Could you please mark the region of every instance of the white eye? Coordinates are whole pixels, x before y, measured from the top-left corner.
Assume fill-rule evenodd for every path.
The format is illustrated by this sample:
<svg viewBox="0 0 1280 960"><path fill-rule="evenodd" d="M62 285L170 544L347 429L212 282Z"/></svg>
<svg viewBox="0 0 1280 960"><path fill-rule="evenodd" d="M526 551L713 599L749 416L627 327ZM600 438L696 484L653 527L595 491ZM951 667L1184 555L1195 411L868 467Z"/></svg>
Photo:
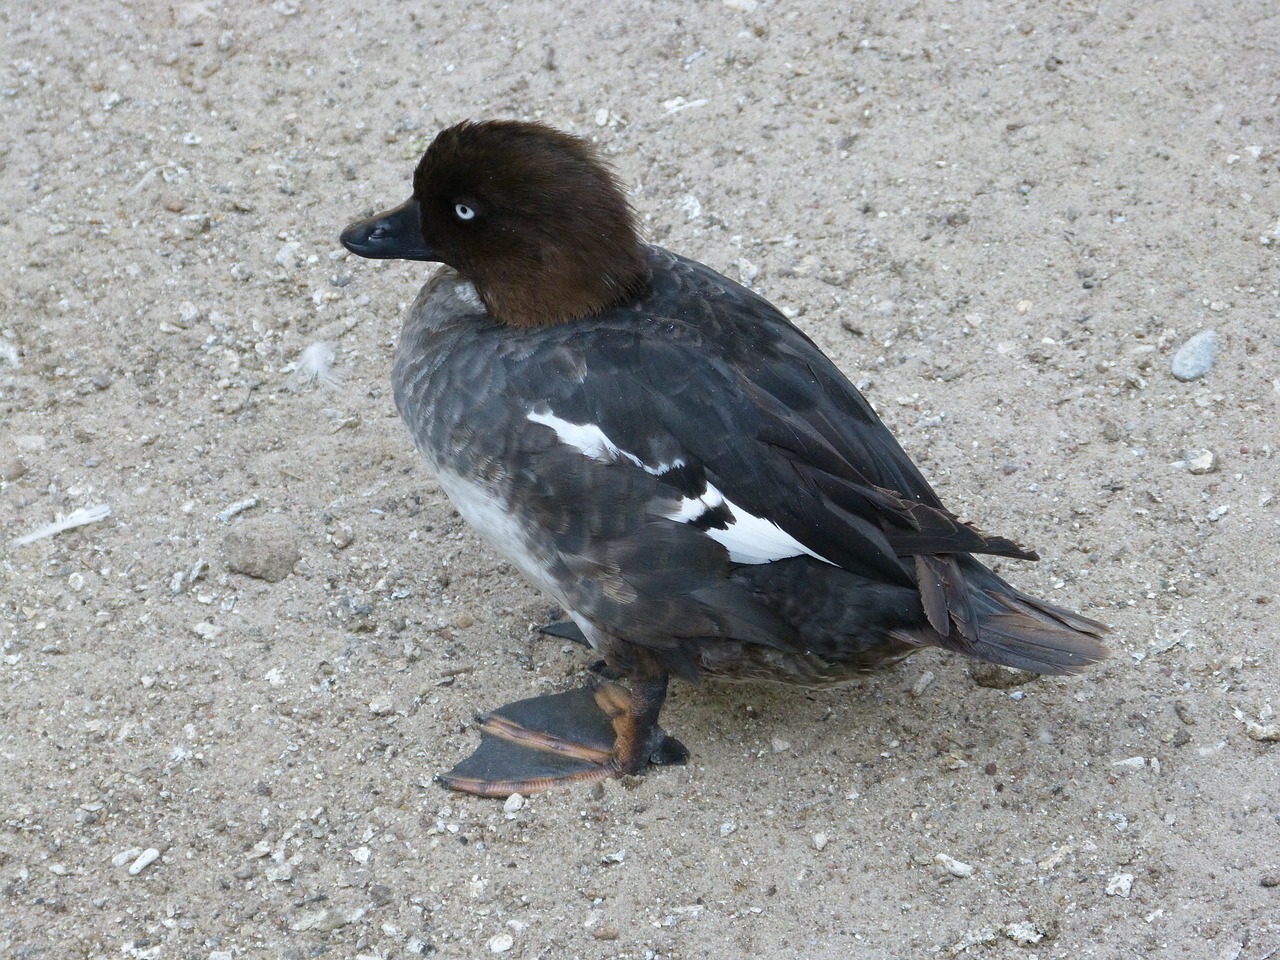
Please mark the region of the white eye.
<svg viewBox="0 0 1280 960"><path fill-rule="evenodd" d="M467 205L462 203L456 203L454 209L455 214L460 220L467 221L473 219L476 215L475 210Z"/></svg>

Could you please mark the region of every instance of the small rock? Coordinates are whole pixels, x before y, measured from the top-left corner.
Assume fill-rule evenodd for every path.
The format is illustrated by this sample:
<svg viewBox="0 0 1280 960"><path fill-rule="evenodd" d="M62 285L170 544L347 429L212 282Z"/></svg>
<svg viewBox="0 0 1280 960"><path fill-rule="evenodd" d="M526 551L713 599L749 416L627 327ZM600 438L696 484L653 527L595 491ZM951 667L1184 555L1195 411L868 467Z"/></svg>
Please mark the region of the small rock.
<svg viewBox="0 0 1280 960"><path fill-rule="evenodd" d="M619 939L620 935L619 928L613 924L603 924L592 928L592 935L594 939L602 941L614 941Z"/></svg>
<svg viewBox="0 0 1280 960"><path fill-rule="evenodd" d="M503 953L511 949L514 944L514 938L509 934L497 934L489 940L487 946L492 953Z"/></svg>
<svg viewBox="0 0 1280 960"><path fill-rule="evenodd" d="M132 876L136 876L153 863L160 858L160 851L155 848L149 848L140 854L128 869L128 873Z"/></svg>
<svg viewBox="0 0 1280 960"><path fill-rule="evenodd" d="M230 571L274 583L282 580L291 574L301 555L298 539L295 531L282 520L275 518L259 518L245 521L228 533L223 543L224 558Z"/></svg>
<svg viewBox="0 0 1280 960"><path fill-rule="evenodd" d="M117 853L112 857L111 862L115 867L123 867L135 860L143 853L142 848L136 847L132 847Z"/></svg>
<svg viewBox="0 0 1280 960"><path fill-rule="evenodd" d="M1185 457L1184 462L1189 472L1194 475L1204 475L1217 471L1217 458L1215 453L1207 448L1188 453Z"/></svg>
<svg viewBox="0 0 1280 960"><path fill-rule="evenodd" d="M185 328L199 320L203 314L202 310L194 303L190 301L182 301L179 305L179 323Z"/></svg>
<svg viewBox="0 0 1280 960"><path fill-rule="evenodd" d="M1135 769L1144 769L1148 764L1148 759L1144 756L1135 756L1117 761L1115 761L1110 765L1114 768Z"/></svg>
<svg viewBox="0 0 1280 960"><path fill-rule="evenodd" d="M223 631L222 627L206 621L201 621L193 626L193 632L204 640L213 641L217 639Z"/></svg>
<svg viewBox="0 0 1280 960"><path fill-rule="evenodd" d="M955 859L945 854L940 853L935 856L935 861L939 864L951 875L958 878L966 878L973 875L975 868L970 864Z"/></svg>
<svg viewBox="0 0 1280 960"><path fill-rule="evenodd" d="M236 516L259 505L256 497L250 497L243 500L235 502L217 514L216 517L221 523L228 523Z"/></svg>
<svg viewBox="0 0 1280 960"><path fill-rule="evenodd" d="M819 832L812 835L812 842L815 850L821 851L825 849L829 842L829 838L826 833Z"/></svg>
<svg viewBox="0 0 1280 960"><path fill-rule="evenodd" d="M346 920L337 913L324 909L302 913L294 922L289 925L289 929L298 932L313 930L324 932L331 932L346 925Z"/></svg>
<svg viewBox="0 0 1280 960"><path fill-rule="evenodd" d="M1204 376L1212 369L1219 347L1219 339L1215 330L1210 329L1196 334L1180 347L1173 357L1171 371L1178 380L1185 382L1196 380Z"/></svg>
<svg viewBox="0 0 1280 960"><path fill-rule="evenodd" d="M1045 935L1035 924L1027 921L1017 921L1005 925L1001 928L1006 936L1020 946L1031 946L1041 941Z"/></svg>
<svg viewBox="0 0 1280 960"><path fill-rule="evenodd" d="M369 703L369 709L372 714L376 716L385 716L391 714L394 710L394 704L387 700L374 700Z"/></svg>
<svg viewBox="0 0 1280 960"><path fill-rule="evenodd" d="M288 241L277 252L274 259L277 265L288 268L300 265L301 258L300 255L302 244L297 241Z"/></svg>
<svg viewBox="0 0 1280 960"><path fill-rule="evenodd" d="M0 469L0 481L10 482L20 478L28 472L28 467L23 461L16 459L9 462Z"/></svg>
<svg viewBox="0 0 1280 960"><path fill-rule="evenodd" d="M1124 898L1129 898L1134 880L1134 875L1122 873L1111 877L1105 888L1106 895L1111 896L1118 896Z"/></svg>
<svg viewBox="0 0 1280 960"><path fill-rule="evenodd" d="M911 688L911 693L913 697L920 697L935 678L935 674L931 671L926 670L914 683Z"/></svg>
<svg viewBox="0 0 1280 960"><path fill-rule="evenodd" d="M1280 724L1268 723L1258 723L1245 716L1241 710L1235 708L1233 712L1236 719L1245 724L1247 734L1250 738L1260 742L1280 742Z"/></svg>
<svg viewBox="0 0 1280 960"><path fill-rule="evenodd" d="M510 795L504 803L504 812L508 814L514 814L525 806L525 798L518 792Z"/></svg>
<svg viewBox="0 0 1280 960"><path fill-rule="evenodd" d="M771 748L774 753L783 753L789 751L792 746L790 742L784 739L775 737L771 742Z"/></svg>

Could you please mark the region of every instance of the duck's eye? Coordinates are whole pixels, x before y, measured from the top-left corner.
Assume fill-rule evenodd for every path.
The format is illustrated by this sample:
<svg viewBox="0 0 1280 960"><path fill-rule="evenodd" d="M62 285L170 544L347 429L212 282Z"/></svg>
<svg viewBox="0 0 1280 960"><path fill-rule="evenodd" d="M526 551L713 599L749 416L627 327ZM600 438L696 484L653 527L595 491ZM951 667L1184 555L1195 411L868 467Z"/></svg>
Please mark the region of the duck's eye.
<svg viewBox="0 0 1280 960"><path fill-rule="evenodd" d="M475 209L463 203L456 203L454 209L455 214L459 220L466 221L472 220L476 215Z"/></svg>

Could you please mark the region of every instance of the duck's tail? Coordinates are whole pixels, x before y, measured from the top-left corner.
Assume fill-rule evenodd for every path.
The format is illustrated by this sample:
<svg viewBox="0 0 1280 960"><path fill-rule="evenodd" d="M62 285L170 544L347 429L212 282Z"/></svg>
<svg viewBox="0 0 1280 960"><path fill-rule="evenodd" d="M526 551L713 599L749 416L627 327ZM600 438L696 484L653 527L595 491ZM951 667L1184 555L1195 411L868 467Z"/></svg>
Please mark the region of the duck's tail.
<svg viewBox="0 0 1280 960"><path fill-rule="evenodd" d="M1111 655L1101 638L1108 630L1108 626L1021 592L969 555L917 557L921 594L932 630L927 642L982 660L1045 675L1074 674Z"/></svg>

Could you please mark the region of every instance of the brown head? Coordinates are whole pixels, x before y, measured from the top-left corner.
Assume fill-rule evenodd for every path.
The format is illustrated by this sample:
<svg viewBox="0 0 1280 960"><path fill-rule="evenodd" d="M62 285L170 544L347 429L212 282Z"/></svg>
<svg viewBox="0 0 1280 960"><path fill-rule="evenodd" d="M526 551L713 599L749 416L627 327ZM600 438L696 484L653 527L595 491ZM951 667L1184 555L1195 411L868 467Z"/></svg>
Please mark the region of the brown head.
<svg viewBox="0 0 1280 960"><path fill-rule="evenodd" d="M415 170L413 196L399 207L346 228L341 240L350 251L366 257L417 259L447 263L471 282L493 318L517 326L557 323L593 314L638 296L651 276L630 208L617 181L587 141L539 124L510 121L465 122L442 131L428 148Z"/></svg>

